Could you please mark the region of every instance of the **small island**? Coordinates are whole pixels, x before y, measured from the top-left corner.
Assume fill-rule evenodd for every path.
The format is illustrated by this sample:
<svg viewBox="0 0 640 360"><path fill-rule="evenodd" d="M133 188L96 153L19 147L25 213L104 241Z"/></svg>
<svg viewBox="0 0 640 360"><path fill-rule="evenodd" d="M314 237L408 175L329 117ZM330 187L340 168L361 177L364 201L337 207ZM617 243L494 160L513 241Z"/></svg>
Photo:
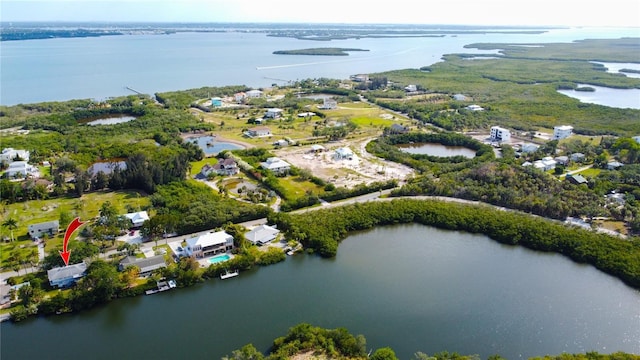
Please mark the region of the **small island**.
<svg viewBox="0 0 640 360"><path fill-rule="evenodd" d="M338 48L328 47L326 48L313 48L293 50L282 50L274 51L273 54L282 55L314 55L337 56L349 56L348 52L355 51L370 51L366 49L350 48Z"/></svg>

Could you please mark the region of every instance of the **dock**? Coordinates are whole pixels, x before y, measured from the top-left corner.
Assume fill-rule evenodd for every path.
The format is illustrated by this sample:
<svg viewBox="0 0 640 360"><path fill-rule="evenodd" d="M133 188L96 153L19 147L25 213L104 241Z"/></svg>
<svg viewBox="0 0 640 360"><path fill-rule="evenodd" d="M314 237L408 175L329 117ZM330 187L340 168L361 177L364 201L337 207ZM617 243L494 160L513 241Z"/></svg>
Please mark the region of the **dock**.
<svg viewBox="0 0 640 360"><path fill-rule="evenodd" d="M157 284L157 289L152 289L145 292L146 295L149 295L173 289L177 286L175 281L174 280L171 280L167 281L158 281Z"/></svg>
<svg viewBox="0 0 640 360"><path fill-rule="evenodd" d="M139 95L145 95L145 94L128 86L125 86L125 90L126 89L135 93Z"/></svg>
<svg viewBox="0 0 640 360"><path fill-rule="evenodd" d="M222 280L237 276L239 275L239 273L238 271L234 271L232 272L226 271L225 273L220 275L220 277Z"/></svg>

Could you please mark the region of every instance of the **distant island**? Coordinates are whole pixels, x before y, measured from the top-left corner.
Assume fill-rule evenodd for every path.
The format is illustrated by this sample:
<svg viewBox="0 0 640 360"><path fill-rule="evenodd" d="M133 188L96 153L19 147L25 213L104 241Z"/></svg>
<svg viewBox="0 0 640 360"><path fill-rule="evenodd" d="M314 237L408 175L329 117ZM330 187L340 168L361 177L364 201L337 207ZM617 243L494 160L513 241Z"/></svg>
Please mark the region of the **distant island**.
<svg viewBox="0 0 640 360"><path fill-rule="evenodd" d="M282 55L317 55L340 56L349 56L348 52L353 51L370 51L366 49L350 48L335 48L331 47L329 48L313 48L293 50L284 50L274 51L273 54Z"/></svg>

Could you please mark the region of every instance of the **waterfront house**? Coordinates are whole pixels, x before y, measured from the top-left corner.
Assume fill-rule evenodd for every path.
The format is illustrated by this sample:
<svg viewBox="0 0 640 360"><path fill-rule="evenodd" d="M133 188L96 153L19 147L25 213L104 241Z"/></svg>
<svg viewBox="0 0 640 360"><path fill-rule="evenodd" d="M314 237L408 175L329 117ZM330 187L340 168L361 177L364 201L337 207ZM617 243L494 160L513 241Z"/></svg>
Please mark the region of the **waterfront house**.
<svg viewBox="0 0 640 360"><path fill-rule="evenodd" d="M278 175L286 174L291 169L291 165L285 161L279 158L275 157L269 157L265 162L261 162L260 165L262 168L270 171Z"/></svg>
<svg viewBox="0 0 640 360"><path fill-rule="evenodd" d="M354 154L352 150L346 147L342 147L335 150L334 155L334 159L339 160L343 160L347 159L348 160L352 160L354 156Z"/></svg>
<svg viewBox="0 0 640 360"><path fill-rule="evenodd" d="M134 228L138 228L142 226L145 221L149 220L148 212L144 211L140 211L140 212L129 213L124 215L124 217L128 219L131 223L131 227Z"/></svg>
<svg viewBox="0 0 640 360"><path fill-rule="evenodd" d="M234 247L233 238L234 237L224 231L220 231L216 232L210 232L200 236L191 238L186 240L187 244L185 250L188 256L195 258L201 258L214 255L219 253L223 253L232 250Z"/></svg>
<svg viewBox="0 0 640 360"><path fill-rule="evenodd" d="M246 136L251 137L263 137L270 136L272 135L269 128L270 127L262 126L252 128L248 129L245 133Z"/></svg>
<svg viewBox="0 0 640 360"><path fill-rule="evenodd" d="M358 75L354 75L350 76L350 80L357 82L361 82L365 83L369 81L369 75L367 74L356 74Z"/></svg>
<svg viewBox="0 0 640 360"><path fill-rule="evenodd" d="M261 246L270 242L274 240L279 235L280 231L274 227L267 225L260 225L251 230L244 235L247 240L256 245Z"/></svg>
<svg viewBox="0 0 640 360"><path fill-rule="evenodd" d="M87 265L84 261L81 263L75 264L62 267L53 268L47 271L47 275L50 285L53 287L63 288L68 287L76 283L78 280L86 275Z"/></svg>
<svg viewBox="0 0 640 360"><path fill-rule="evenodd" d="M0 154L0 163L4 164L8 164L15 161L23 161L28 162L30 157L30 152L25 150L18 150L11 148L4 148Z"/></svg>
<svg viewBox="0 0 640 360"><path fill-rule="evenodd" d="M161 269L167 267L164 255L158 255L147 258L138 258L134 256L128 256L119 263L119 270L121 271L125 270L128 266L135 266L139 268L139 276L144 277L151 275L155 270Z"/></svg>
<svg viewBox="0 0 640 360"><path fill-rule="evenodd" d="M57 234L59 230L59 223L58 219L53 221L43 222L42 223L32 224L28 226L28 233L31 239L35 240L40 238L43 236L47 236L51 237Z"/></svg>

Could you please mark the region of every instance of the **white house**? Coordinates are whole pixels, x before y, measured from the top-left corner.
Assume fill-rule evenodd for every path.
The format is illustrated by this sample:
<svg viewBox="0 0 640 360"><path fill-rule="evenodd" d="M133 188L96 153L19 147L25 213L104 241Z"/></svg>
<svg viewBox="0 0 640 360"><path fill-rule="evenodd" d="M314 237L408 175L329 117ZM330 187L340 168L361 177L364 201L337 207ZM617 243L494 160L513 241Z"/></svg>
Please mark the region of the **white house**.
<svg viewBox="0 0 640 360"><path fill-rule="evenodd" d="M279 108L271 108L267 109L264 115L265 118L271 118L276 119L281 117L283 113L284 110Z"/></svg>
<svg viewBox="0 0 640 360"><path fill-rule="evenodd" d="M144 222L144 221L149 220L149 217L146 211L139 211L141 212L129 213L125 214L124 217L128 219L131 223L133 228L137 228L142 226Z"/></svg>
<svg viewBox="0 0 640 360"><path fill-rule="evenodd" d="M4 148L0 154L0 163L8 164L15 161L23 161L28 162L30 155L29 151L23 150L18 150L11 148Z"/></svg>
<svg viewBox="0 0 640 360"><path fill-rule="evenodd" d="M466 101L467 99L467 97L465 95L461 94L455 94L452 96L454 100L459 101Z"/></svg>
<svg viewBox="0 0 640 360"><path fill-rule="evenodd" d="M521 150L524 153L532 153L538 150L539 146L535 144L529 143L527 143L522 145Z"/></svg>
<svg viewBox="0 0 640 360"><path fill-rule="evenodd" d="M509 130L498 126L493 126L492 128L491 126L490 138L492 141L503 142L510 142L511 138L511 134Z"/></svg>
<svg viewBox="0 0 640 360"><path fill-rule="evenodd" d="M276 174L285 174L290 170L291 166L289 163L276 157L269 157L265 162L261 162L260 165L262 168L270 171Z"/></svg>
<svg viewBox="0 0 640 360"><path fill-rule="evenodd" d="M346 147L342 147L335 150L334 157L337 160L342 160L346 159L350 160L353 158L354 154L352 150Z"/></svg>
<svg viewBox="0 0 640 360"><path fill-rule="evenodd" d="M119 263L119 270L122 271L130 266L135 266L139 268L139 276L144 277L150 275L155 270L167 267L164 255L158 255L147 258L138 258L134 256L128 256Z"/></svg>
<svg viewBox="0 0 640 360"><path fill-rule="evenodd" d="M266 225L260 225L248 232L244 235L246 239L252 243L260 246L268 243L272 241L276 238L280 231L273 227Z"/></svg>
<svg viewBox="0 0 640 360"><path fill-rule="evenodd" d="M42 223L32 224L28 226L28 234L33 240L41 238L43 235L52 236L56 235L59 230L59 223L58 219L53 221L44 222Z"/></svg>
<svg viewBox="0 0 640 360"><path fill-rule="evenodd" d="M270 136L272 135L269 128L265 126L258 126L260 127L255 127L247 130L245 133L248 137L263 137Z"/></svg>
<svg viewBox="0 0 640 360"><path fill-rule="evenodd" d="M584 162L586 157L585 154L581 153L574 153L570 155L570 157L571 161L578 162Z"/></svg>
<svg viewBox="0 0 640 360"><path fill-rule="evenodd" d="M624 165L620 162L616 161L612 161L607 163L607 169L610 170L615 170Z"/></svg>
<svg viewBox="0 0 640 360"><path fill-rule="evenodd" d="M212 173L225 176L234 175L239 173L239 169L235 160L228 158L229 159L224 159L213 165L207 164L201 169L201 174L205 177Z"/></svg>
<svg viewBox="0 0 640 360"><path fill-rule="evenodd" d="M556 167L557 163L553 158L549 157L544 157L543 159L534 161L533 166L544 171L548 171L553 169Z"/></svg>
<svg viewBox="0 0 640 360"><path fill-rule="evenodd" d="M47 276L52 287L57 287L61 288L68 287L74 284L78 280L86 275L87 264L83 262L81 263L75 264L62 267L53 268L47 271Z"/></svg>
<svg viewBox="0 0 640 360"><path fill-rule="evenodd" d="M240 104L244 102L247 97L247 94L244 92L239 92L235 94L234 93L234 98L236 103Z"/></svg>
<svg viewBox="0 0 640 360"><path fill-rule="evenodd" d="M232 236L224 231L220 231L216 232L210 232L200 236L191 238L186 240L187 244L185 250L188 256L195 258L201 258L232 250L234 246L233 241L233 236Z"/></svg>
<svg viewBox="0 0 640 360"><path fill-rule="evenodd" d="M35 167L29 164L25 161L15 161L10 163L5 173L8 178L14 178L19 177L23 178L28 175L32 175L37 176L39 175L38 169Z"/></svg>
<svg viewBox="0 0 640 360"><path fill-rule="evenodd" d="M263 93L262 91L253 89L255 90L246 91L246 97L249 98L258 98L262 97Z"/></svg>
<svg viewBox="0 0 640 360"><path fill-rule="evenodd" d="M573 127L568 125L563 125L561 126L556 126L554 127L553 140L558 140L567 138L572 135Z"/></svg>
<svg viewBox="0 0 640 360"><path fill-rule="evenodd" d="M471 111L481 111L485 109L480 106L475 104L473 104L466 107L464 108Z"/></svg>
<svg viewBox="0 0 640 360"><path fill-rule="evenodd" d="M411 85L408 85L403 89L408 92L413 92L417 91L417 86L413 84L409 84Z"/></svg>
<svg viewBox="0 0 640 360"><path fill-rule="evenodd" d="M327 110L336 109L337 107L337 101L331 98L324 98L323 103L323 105L319 106L319 109Z"/></svg>

